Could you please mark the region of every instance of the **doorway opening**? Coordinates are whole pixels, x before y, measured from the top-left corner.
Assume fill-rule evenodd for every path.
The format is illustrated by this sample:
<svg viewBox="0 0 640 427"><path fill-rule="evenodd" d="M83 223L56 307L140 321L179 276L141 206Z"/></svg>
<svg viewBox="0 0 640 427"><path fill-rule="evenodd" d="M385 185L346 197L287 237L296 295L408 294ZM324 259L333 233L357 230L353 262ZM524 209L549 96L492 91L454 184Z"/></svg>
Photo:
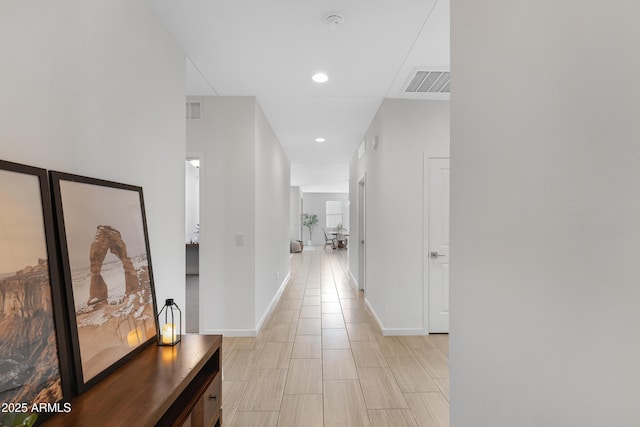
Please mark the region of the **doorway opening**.
<svg viewBox="0 0 640 427"><path fill-rule="evenodd" d="M186 274L185 286L186 298L186 307L185 311L186 329L186 333L197 333L199 330L199 272L200 218L200 184L201 158L197 156L190 156L186 158L185 167L185 212Z"/></svg>

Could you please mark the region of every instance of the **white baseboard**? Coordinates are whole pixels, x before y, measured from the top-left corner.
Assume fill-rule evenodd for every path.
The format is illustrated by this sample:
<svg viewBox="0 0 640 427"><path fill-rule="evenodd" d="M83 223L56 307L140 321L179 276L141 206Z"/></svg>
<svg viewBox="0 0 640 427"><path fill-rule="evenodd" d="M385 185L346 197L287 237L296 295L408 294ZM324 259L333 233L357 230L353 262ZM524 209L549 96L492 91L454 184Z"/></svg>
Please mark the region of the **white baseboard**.
<svg viewBox="0 0 640 427"><path fill-rule="evenodd" d="M264 322L270 313L273 307L280 297L289 279L291 272L289 271L283 280L279 288L255 329L208 329L201 333L206 334L218 334L230 337L256 337Z"/></svg>
<svg viewBox="0 0 640 427"><path fill-rule="evenodd" d="M270 303L259 322L256 327L254 336L256 336L258 332L261 328L263 326L264 322L270 313L273 307L280 297L290 277L291 272L289 271L281 283L278 290L272 299Z"/></svg>
<svg viewBox="0 0 640 427"><path fill-rule="evenodd" d="M355 290L359 290L359 286L358 282L352 273L350 269L349 268L348 273L355 286Z"/></svg>
<svg viewBox="0 0 640 427"><path fill-rule="evenodd" d="M383 334L384 336L384 328L379 318L366 297L365 296L364 301L366 306L374 318L378 327Z"/></svg>
<svg viewBox="0 0 640 427"><path fill-rule="evenodd" d="M382 324L375 311L372 307L366 297L364 301L368 309L374 318L383 336L405 336L428 335L428 332L423 328L385 328Z"/></svg>
<svg viewBox="0 0 640 427"><path fill-rule="evenodd" d="M383 336L419 336L428 335L423 328L386 328L382 330Z"/></svg>

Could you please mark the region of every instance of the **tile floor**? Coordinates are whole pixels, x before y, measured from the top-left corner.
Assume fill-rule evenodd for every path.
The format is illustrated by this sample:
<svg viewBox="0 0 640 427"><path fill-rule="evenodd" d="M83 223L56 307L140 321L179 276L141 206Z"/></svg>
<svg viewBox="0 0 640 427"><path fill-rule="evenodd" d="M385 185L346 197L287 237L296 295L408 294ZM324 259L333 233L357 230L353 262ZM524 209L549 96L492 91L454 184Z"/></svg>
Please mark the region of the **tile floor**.
<svg viewBox="0 0 640 427"><path fill-rule="evenodd" d="M384 337L364 304L363 295L354 289L346 274L346 252L319 248L315 251L293 255L290 280L257 337L225 337L223 343L223 425L234 427L345 427L368 426L393 427L397 426L432 427L449 427L449 408L448 335L400 337Z"/></svg>

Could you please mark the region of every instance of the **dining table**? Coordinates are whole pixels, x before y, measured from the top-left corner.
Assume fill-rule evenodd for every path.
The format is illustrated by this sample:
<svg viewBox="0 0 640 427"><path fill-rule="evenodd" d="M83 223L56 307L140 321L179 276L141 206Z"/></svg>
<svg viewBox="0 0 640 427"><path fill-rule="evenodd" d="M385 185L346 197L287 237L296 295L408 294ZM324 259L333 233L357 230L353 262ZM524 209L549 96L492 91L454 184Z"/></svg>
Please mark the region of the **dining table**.
<svg viewBox="0 0 640 427"><path fill-rule="evenodd" d="M340 233L334 231L326 233L334 237L333 242L333 249L342 248L347 248L348 244L348 240L349 234L348 232L344 232ZM344 236L345 239L342 247L341 248L337 238L339 234L343 236Z"/></svg>

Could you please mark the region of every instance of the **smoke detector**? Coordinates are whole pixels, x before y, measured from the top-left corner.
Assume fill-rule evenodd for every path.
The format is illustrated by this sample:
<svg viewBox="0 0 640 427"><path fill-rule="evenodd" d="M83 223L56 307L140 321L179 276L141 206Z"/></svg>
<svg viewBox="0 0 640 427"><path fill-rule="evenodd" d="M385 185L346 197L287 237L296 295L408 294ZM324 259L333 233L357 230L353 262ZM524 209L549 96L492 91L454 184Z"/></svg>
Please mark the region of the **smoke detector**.
<svg viewBox="0 0 640 427"><path fill-rule="evenodd" d="M342 25L344 21L344 17L340 14L336 12L331 12L326 15L324 19L330 29L334 30L338 28Z"/></svg>

